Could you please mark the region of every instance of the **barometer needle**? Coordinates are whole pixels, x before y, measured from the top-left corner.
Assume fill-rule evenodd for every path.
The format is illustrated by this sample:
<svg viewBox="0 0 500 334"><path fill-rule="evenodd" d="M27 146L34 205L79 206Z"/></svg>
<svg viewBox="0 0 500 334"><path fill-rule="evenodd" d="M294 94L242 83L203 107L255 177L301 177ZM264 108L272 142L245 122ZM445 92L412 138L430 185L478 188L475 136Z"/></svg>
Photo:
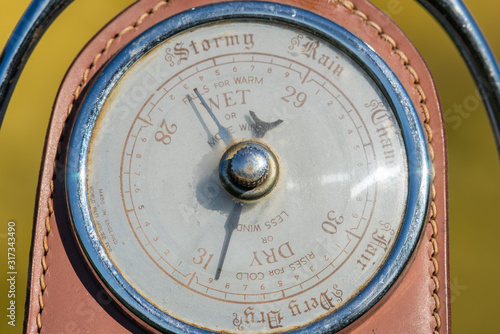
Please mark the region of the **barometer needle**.
<svg viewBox="0 0 500 334"><path fill-rule="evenodd" d="M268 131L276 127L283 122L283 120L279 119L273 122L265 122L258 118L256 114L252 111L250 109L249 113L255 124L254 131L256 137L259 138L263 138L267 131Z"/></svg>
<svg viewBox="0 0 500 334"><path fill-rule="evenodd" d="M191 106L204 129L207 135L207 141L209 141L212 139L213 135L209 128L208 128L196 106L193 99L190 95L186 95L186 97L188 101Z"/></svg>
<svg viewBox="0 0 500 334"><path fill-rule="evenodd" d="M232 234L238 225L241 213L242 207L242 203L235 203L235 204L230 214L227 219L225 226L224 225L225 231L225 237L223 245L219 259L215 276L215 280L218 280L220 276L228 248Z"/></svg>
<svg viewBox="0 0 500 334"><path fill-rule="evenodd" d="M208 112L218 127L219 134L220 136L227 146L230 146L234 141L231 134L230 134L229 130L221 125L204 99L196 87L194 91L197 96L200 100L202 104Z"/></svg>

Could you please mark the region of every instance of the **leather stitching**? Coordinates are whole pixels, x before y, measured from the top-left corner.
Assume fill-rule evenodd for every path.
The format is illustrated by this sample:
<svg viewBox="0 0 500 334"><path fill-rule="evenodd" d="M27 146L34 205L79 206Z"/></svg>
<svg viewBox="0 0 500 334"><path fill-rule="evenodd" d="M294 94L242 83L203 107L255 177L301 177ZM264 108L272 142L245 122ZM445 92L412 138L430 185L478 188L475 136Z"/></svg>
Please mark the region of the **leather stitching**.
<svg viewBox="0 0 500 334"><path fill-rule="evenodd" d="M380 38L386 41L391 45L393 52L401 58L406 69L412 76L414 80L413 84L415 88L420 96L420 104L424 118L423 126L427 136L428 149L431 162L434 162L433 133L430 124L430 114L426 103L427 99L419 80L419 76L411 65L408 58L400 48L399 50L396 41L383 32L382 28L374 22L369 20L367 15L356 9L355 5L350 1L346 0L327 0L328 3L332 3L343 6L353 14L361 18L366 25L370 26L376 30ZM438 293L440 285L438 275L439 266L437 261L438 247L436 238L438 233L436 220L437 212L437 208L435 202L436 195L435 180L435 171L432 165L431 201L430 208L429 222L433 231L429 241L432 245L433 251L429 259L432 263L433 267L433 272L430 278L434 281L434 289L431 296L434 299L435 305L432 315L435 319L436 323L433 333L438 334L441 326L441 321L439 313L440 305L440 301Z"/></svg>
<svg viewBox="0 0 500 334"><path fill-rule="evenodd" d="M80 95L82 89L88 81L90 72L96 65L103 54L108 51L113 44L115 40L119 38L128 32L133 30L140 26L144 20L156 12L161 7L167 4L173 0L161 0L147 12L140 15L136 22L132 25L126 27L107 41L103 49L94 57L92 62L86 69L83 74L82 79L73 94L73 98L67 110L67 116L69 116L73 109L74 104ZM46 258L49 251L48 239L51 229L50 224L50 220L54 212L53 207L54 185L53 181L57 175L57 170L56 161L58 161L60 150L58 146L58 150L53 169L53 176L50 185L50 195L47 201L48 210L48 214L45 220L45 234L43 242L44 252L42 259L42 273L40 277L40 286L41 288L39 296L39 311L37 315L37 325L38 329L37 333L40 333L42 329L41 315L44 308L44 304L43 295L47 287L45 280L45 275L48 269ZM65 122L59 142L60 146L65 136L66 123Z"/></svg>

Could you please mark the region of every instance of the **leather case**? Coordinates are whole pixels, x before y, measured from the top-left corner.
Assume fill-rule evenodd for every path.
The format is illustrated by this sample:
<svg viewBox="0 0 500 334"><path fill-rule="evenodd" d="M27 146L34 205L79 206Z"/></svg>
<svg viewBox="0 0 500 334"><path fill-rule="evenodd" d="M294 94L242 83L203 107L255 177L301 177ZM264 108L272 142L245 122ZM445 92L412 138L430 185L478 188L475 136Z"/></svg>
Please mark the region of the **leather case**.
<svg viewBox="0 0 500 334"><path fill-rule="evenodd" d="M64 152L73 112L85 89L99 69L120 49L138 35L159 21L195 6L217 2L213 0L143 0L136 3L121 13L92 39L72 64L62 84L54 106L46 141L41 170L32 247L25 329L26 333L139 333L156 331L133 314L121 308L116 300L106 290L96 277L78 245L70 221L65 197L64 174ZM292 5L316 12L345 27L373 47L398 76L418 110L426 134L434 172L429 217L417 250L407 267L396 283L376 306L341 332L344 333L448 333L450 328L447 215L446 147L444 126L437 93L428 69L412 44L402 32L388 17L365 0L320 0L316 1L294 0L282 0L278 2Z"/></svg>

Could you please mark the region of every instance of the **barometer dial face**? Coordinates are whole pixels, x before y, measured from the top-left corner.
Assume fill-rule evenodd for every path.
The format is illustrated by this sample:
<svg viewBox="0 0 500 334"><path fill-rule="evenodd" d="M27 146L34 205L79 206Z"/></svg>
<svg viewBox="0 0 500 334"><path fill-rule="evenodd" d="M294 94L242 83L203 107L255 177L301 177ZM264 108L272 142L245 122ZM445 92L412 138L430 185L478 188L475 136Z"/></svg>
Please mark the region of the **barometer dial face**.
<svg viewBox="0 0 500 334"><path fill-rule="evenodd" d="M401 271L416 244L426 212L429 173L425 143L413 105L393 74L368 46L342 28L311 13L285 6L256 3L239 4L227 3L205 7L170 18L133 41L107 65L82 102L69 147L68 170L68 193L76 234L100 278L125 306L160 330L200 332L272 332L337 330L359 316L384 294Z"/></svg>

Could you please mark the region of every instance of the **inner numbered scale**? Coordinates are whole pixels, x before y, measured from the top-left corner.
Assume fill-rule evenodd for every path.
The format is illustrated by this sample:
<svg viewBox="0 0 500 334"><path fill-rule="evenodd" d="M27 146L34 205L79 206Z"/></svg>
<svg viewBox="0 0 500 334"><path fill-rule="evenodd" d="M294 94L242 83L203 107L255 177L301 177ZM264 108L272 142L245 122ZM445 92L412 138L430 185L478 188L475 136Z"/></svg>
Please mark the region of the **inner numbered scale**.
<svg viewBox="0 0 500 334"><path fill-rule="evenodd" d="M145 32L116 55L93 82L79 108L68 149L67 190L73 223L80 243L103 283L128 309L161 331L202 333L207 332L329 332L339 330L363 314L385 294L403 270L417 244L425 220L429 198L430 170L425 138L414 106L395 75L370 47L343 28L315 14L289 6L259 2L230 2L206 6L173 16Z"/></svg>

